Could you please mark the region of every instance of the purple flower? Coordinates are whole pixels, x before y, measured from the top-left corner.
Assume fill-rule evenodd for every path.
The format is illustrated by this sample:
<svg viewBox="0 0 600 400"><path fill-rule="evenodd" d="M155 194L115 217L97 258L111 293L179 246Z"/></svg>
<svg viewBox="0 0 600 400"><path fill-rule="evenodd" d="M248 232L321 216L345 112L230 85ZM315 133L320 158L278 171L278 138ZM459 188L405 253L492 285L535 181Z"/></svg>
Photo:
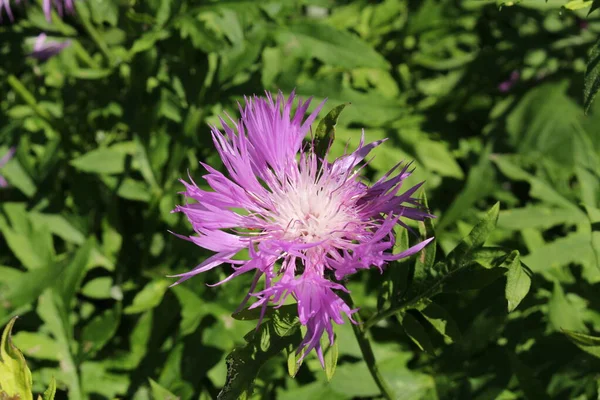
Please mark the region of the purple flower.
<svg viewBox="0 0 600 400"><path fill-rule="evenodd" d="M509 91L516 83L519 79L520 75L519 71L515 70L511 73L511 74L509 79L500 83L498 86L498 88L501 92L505 93Z"/></svg>
<svg viewBox="0 0 600 400"><path fill-rule="evenodd" d="M433 217L420 207L420 201L413 196L421 183L398 195L404 179L410 175L409 166L399 164L371 186L364 184L360 175L364 159L372 149L381 144L383 140L365 144L363 136L357 149L331 162L319 159L303 141L323 104L305 119L310 100L304 103L300 100L295 112L292 116L293 94L286 101L281 93L275 98L247 98L239 121L221 119L222 131L212 126L213 141L227 171L227 176L207 164L202 164L208 173L202 177L212 190L202 190L190 179L190 183L184 181L186 203L173 210L185 214L198 236L178 236L216 253L189 272L178 275L177 284L224 263L231 264L234 272L216 285L224 283L241 274L252 271L255 275L248 294L240 308L253 296L256 300L249 308L261 307L261 319L269 303L281 307L290 295L297 301L299 321L306 326L307 332L298 349L302 360L313 348L324 364L320 339L325 332L333 343L333 323L343 324L344 313L353 323L352 316L357 310L351 309L335 292L349 292L340 282L352 273L375 266L381 270L386 263L415 254L433 239L428 239L398 254L391 254L395 241L393 228L398 224L406 228L402 218L417 220ZM236 254L245 249L249 252L249 260L232 259ZM256 288L261 277L265 283L262 290Z"/></svg>
<svg viewBox="0 0 600 400"><path fill-rule="evenodd" d="M75 14L74 0L44 0L42 5L44 13L48 22L51 22L51 16L52 6L54 6L61 17L63 16L65 11L71 14Z"/></svg>
<svg viewBox="0 0 600 400"><path fill-rule="evenodd" d="M45 33L43 33L37 36L34 44L32 53L30 53L30 56L39 60L44 61L61 52L66 47L70 46L71 42L72 41L68 40L63 42L59 42L51 40L47 40L47 37Z"/></svg>
<svg viewBox="0 0 600 400"><path fill-rule="evenodd" d="M2 19L3 7L10 21L13 21L14 19L10 5L10 0L0 0L0 22L2 22ZM15 1L18 3L21 1L19 0Z"/></svg>
<svg viewBox="0 0 600 400"><path fill-rule="evenodd" d="M14 156L16 149L12 146L7 153L0 159L0 168L4 167L10 160ZM0 188L4 188L8 186L8 184L4 177L0 175Z"/></svg>

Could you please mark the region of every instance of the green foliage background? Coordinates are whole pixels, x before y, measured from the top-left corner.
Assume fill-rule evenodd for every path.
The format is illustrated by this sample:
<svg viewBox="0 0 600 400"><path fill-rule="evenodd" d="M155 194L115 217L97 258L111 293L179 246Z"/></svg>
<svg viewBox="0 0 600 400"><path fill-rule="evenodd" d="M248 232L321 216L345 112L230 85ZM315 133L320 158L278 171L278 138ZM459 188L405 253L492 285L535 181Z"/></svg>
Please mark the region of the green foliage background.
<svg viewBox="0 0 600 400"><path fill-rule="evenodd" d="M359 273L348 285L364 319L390 307L405 281L420 280L397 272L420 268L428 275L414 291L420 302L408 303L397 316L371 324L369 334L379 369L398 399L590 399L599 397L599 341L587 335L600 332L600 215L600 102L591 102L589 90L598 87L600 12L587 13L597 2L545 1L522 2L405 0L361 1L308 0L284 1L85 0L77 3L77 14L47 23L38 4L15 7L16 23L0 25L0 155L16 145L17 156L0 171L12 187L0 191L0 327L20 314L13 339L29 361L35 393L42 393L56 376L59 398L81 399L150 398L213 399L226 383L226 357L256 323L231 316L249 284L244 277L213 289L204 285L224 278L226 271L211 271L172 289L166 275L188 271L210 254L167 233L191 233L189 224L171 211L181 200L179 179L189 174L201 184L199 161L221 166L207 127L225 112L237 117L237 104L246 95L280 90L328 100L325 110L350 102L339 118L332 157L357 144L364 126L367 140L391 138L376 151L367 173L376 179L401 160L413 161L416 169L407 186L426 180L425 191L434 215L437 254L425 253L429 259L392 266L385 272ZM270 340L250 374L258 373L253 395L257 398L376 398L380 396L349 324L337 327L336 370L323 372L314 355L290 378L283 346L275 352L275 338L296 337L298 332L278 329L281 315L264 327ZM446 257L481 219L491 227L495 216L484 212L500 201L498 225L468 264L461 262L472 249L463 244ZM73 45L43 64L28 58L33 37L43 31L55 38L71 38ZM489 246L519 250L496 258ZM516 70L508 92L498 89ZM584 87L590 112L584 116Z"/></svg>

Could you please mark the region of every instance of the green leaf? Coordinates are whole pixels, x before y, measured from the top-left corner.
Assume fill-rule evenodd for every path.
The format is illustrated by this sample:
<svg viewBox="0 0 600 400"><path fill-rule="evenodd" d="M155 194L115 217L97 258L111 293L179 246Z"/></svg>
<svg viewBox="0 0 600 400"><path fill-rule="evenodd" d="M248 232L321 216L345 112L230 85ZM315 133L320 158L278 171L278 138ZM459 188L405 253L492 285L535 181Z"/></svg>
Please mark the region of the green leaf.
<svg viewBox="0 0 600 400"><path fill-rule="evenodd" d="M563 6L565 8L571 10L576 10L580 9L585 8L592 5L592 0L571 0Z"/></svg>
<svg viewBox="0 0 600 400"><path fill-rule="evenodd" d="M169 400L179 400L180 398L161 386L153 380L149 379L152 395L154 399Z"/></svg>
<svg viewBox="0 0 600 400"><path fill-rule="evenodd" d="M7 311L17 309L32 304L41 295L44 290L53 285L62 272L65 267L64 263L55 263L48 267L34 270L19 275L19 277L4 286L0 285L0 317L0 324L5 322L4 318L7 318Z"/></svg>
<svg viewBox="0 0 600 400"><path fill-rule="evenodd" d="M425 329L421 323L414 317L410 313L406 313L400 318L402 326L409 337L420 349L432 355L435 355L435 351L432 344L430 339Z"/></svg>
<svg viewBox="0 0 600 400"><path fill-rule="evenodd" d="M72 225L67 218L62 215L56 214L45 214L33 212L29 212L29 216L33 224L42 224L46 226L50 232L56 235L66 241L79 245L83 244L85 242L85 238L84 234Z"/></svg>
<svg viewBox="0 0 600 400"><path fill-rule="evenodd" d="M435 262L437 241L434 238L418 255L415 264L415 275L423 275L432 268ZM435 232L433 224L433 218L425 218L424 221L418 221L419 226L420 240L423 241L430 238L435 237ZM421 203L425 210L429 210L429 206L425 192L423 190L421 198Z"/></svg>
<svg viewBox="0 0 600 400"><path fill-rule="evenodd" d="M125 168L125 162L126 154L119 150L108 148L98 148L82 155L69 163L81 171L89 173L106 174L118 174L123 172Z"/></svg>
<svg viewBox="0 0 600 400"><path fill-rule="evenodd" d="M557 225L566 224L577 224L585 221L585 215L575 209L569 208L553 208L540 205L523 207L500 211L498 225L499 228L514 230L521 230L530 228L543 229L547 229Z"/></svg>
<svg viewBox="0 0 600 400"><path fill-rule="evenodd" d="M82 350L89 355L93 355L101 349L112 339L116 332L120 322L121 313L120 307L116 307L113 309L108 309L101 314L93 318L88 324L83 327L81 334L81 338Z"/></svg>
<svg viewBox="0 0 600 400"><path fill-rule="evenodd" d="M330 65L338 66L349 69L353 68L366 67L388 69L388 62L369 45L354 35L346 31L339 30L330 25L315 23L305 21L301 24L288 24L279 26L275 34L275 39L283 48L287 56L293 55L306 58L314 57Z"/></svg>
<svg viewBox="0 0 600 400"><path fill-rule="evenodd" d="M218 396L218 400L236 400L240 398L248 398L252 393L253 383L262 365L291 345L297 346L301 339L298 318L290 314L276 312L271 319L262 323L257 330L253 330L245 336L247 344L235 348L227 357L227 377L225 385Z"/></svg>
<svg viewBox="0 0 600 400"><path fill-rule="evenodd" d="M550 399L544 387L536 376L534 371L526 365L521 362L514 354L510 354L509 357L512 368L515 373L519 384L527 400L543 400Z"/></svg>
<svg viewBox="0 0 600 400"><path fill-rule="evenodd" d="M11 336L12 330L17 319L15 316L4 329L0 343L0 395L4 393L10 397L14 397L25 400L32 400L32 376L24 357L20 350L13 345Z"/></svg>
<svg viewBox="0 0 600 400"><path fill-rule="evenodd" d="M113 285L113 279L110 277L100 277L90 281L85 284L81 290L81 292L84 296L89 297L95 299L108 299L113 297L112 291Z"/></svg>
<svg viewBox="0 0 600 400"><path fill-rule="evenodd" d="M164 40L170 36L169 32L165 30L153 30L142 35L136 40L134 42L128 53L133 56L138 53L144 52L151 49L155 47L157 42Z"/></svg>
<svg viewBox="0 0 600 400"><path fill-rule="evenodd" d="M582 263L585 265L589 264L593 258L593 251L590 245L589 234L582 232L580 233L574 232L565 237L558 238L552 242L542 245L523 258L523 262L532 269L535 273L558 273L562 266L572 263Z"/></svg>
<svg viewBox="0 0 600 400"><path fill-rule="evenodd" d="M52 377L48 388L43 394L43 395L40 400L54 400L57 388L56 381L57 380L53 377Z"/></svg>
<svg viewBox="0 0 600 400"><path fill-rule="evenodd" d="M54 340L46 334L39 332L33 332L21 331L14 336L13 339L14 343L23 351L23 353L29 357L42 360L59 361L59 353L60 347L55 340Z"/></svg>
<svg viewBox="0 0 600 400"><path fill-rule="evenodd" d="M455 321L443 307L433 302L429 302L424 308L420 308L419 310L422 316L442 335L450 342L455 342L460 340L461 334Z"/></svg>
<svg viewBox="0 0 600 400"><path fill-rule="evenodd" d="M584 79L584 108L586 113L588 113L591 107L591 105L600 87L600 40L598 40L594 46L593 46L589 57ZM599 4L594 4L593 9L599 7Z"/></svg>
<svg viewBox="0 0 600 400"><path fill-rule="evenodd" d="M579 310L574 307L567 299L560 283L555 281L553 294L548 304L548 318L551 325L556 331L565 330L584 332L588 330L580 317Z"/></svg>
<svg viewBox="0 0 600 400"><path fill-rule="evenodd" d="M73 327L69 319L69 310L65 304L61 295L53 289L49 289L39 298L37 312L39 316L45 323L48 330L53 336L60 347L57 355L61 361L62 369L63 373L60 380L65 383L69 391L69 398L78 399L83 398L83 391L81 385L81 379L79 375L79 361L73 353L74 349L70 348L74 338Z"/></svg>
<svg viewBox="0 0 600 400"><path fill-rule="evenodd" d="M479 248L482 247L491 232L495 229L497 222L500 208L499 203L496 203L477 224L466 237L462 239L460 243L449 253L447 258L452 261L453 268L463 265L471 261L474 251Z"/></svg>
<svg viewBox="0 0 600 400"><path fill-rule="evenodd" d="M466 210L470 209L476 201L486 196L494 187L494 171L490 161L491 146L487 146L484 151L482 151L478 162L470 171L464 186L462 190L446 211L441 217L437 225L438 231L442 231L460 218Z"/></svg>
<svg viewBox="0 0 600 400"><path fill-rule="evenodd" d="M335 139L335 130L338 119L342 111L349 103L345 103L335 107L324 117L319 122L314 137L314 147L316 155L320 158L324 159L329 148Z"/></svg>
<svg viewBox="0 0 600 400"><path fill-rule="evenodd" d="M595 10L600 8L600 0L593 0L592 3L591 7L587 15L589 16Z"/></svg>
<svg viewBox="0 0 600 400"><path fill-rule="evenodd" d="M594 356L595 357L600 358L600 337L592 336L585 334L565 329L562 329L562 332L578 347L582 350Z"/></svg>
<svg viewBox="0 0 600 400"><path fill-rule="evenodd" d="M338 342L334 341L333 345L329 346L326 350L324 356L325 368L325 372L327 380L330 381L334 376L338 361Z"/></svg>
<svg viewBox="0 0 600 400"><path fill-rule="evenodd" d="M528 273L521 264L519 251L515 250L509 254L506 262L508 265L507 280L505 290L505 294L508 304L508 312L512 312L519 304L527 294L529 292L531 285L531 278Z"/></svg>
<svg viewBox="0 0 600 400"><path fill-rule="evenodd" d="M95 238L92 237L87 240L85 244L76 251L71 261L62 274L59 281L58 292L61 296L65 306L70 308L71 303L74 299L76 294L80 287L81 283L87 272L86 268L90 259L92 250L95 246Z"/></svg>
<svg viewBox="0 0 600 400"><path fill-rule="evenodd" d="M165 293L172 282L165 279L158 279L152 281L145 286L141 291L137 293L131 305L125 308L124 313L127 314L134 314L143 312L157 307L161 302Z"/></svg>

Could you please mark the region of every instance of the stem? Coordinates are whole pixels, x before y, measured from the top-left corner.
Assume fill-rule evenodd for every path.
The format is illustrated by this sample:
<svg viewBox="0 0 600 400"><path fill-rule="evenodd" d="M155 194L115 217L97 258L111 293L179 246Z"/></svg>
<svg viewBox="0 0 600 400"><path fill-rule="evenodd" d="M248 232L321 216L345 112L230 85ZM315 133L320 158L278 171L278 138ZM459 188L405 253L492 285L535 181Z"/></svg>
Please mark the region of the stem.
<svg viewBox="0 0 600 400"><path fill-rule="evenodd" d="M97 46L108 62L109 66L113 66L112 54L106 43L98 31L92 23L90 19L90 14L88 9L84 6L77 7L77 12L80 16L80 20L84 28L88 35Z"/></svg>
<svg viewBox="0 0 600 400"><path fill-rule="evenodd" d="M34 95L25 87L17 77L12 74L8 76L7 81L9 84L17 93L33 110L40 117L48 122L52 123L52 118L50 114L45 110L39 106L36 100Z"/></svg>
<svg viewBox="0 0 600 400"><path fill-rule="evenodd" d="M384 398L390 400L394 399L393 393L392 391L378 369L373 351L369 340L367 337L367 331L358 313L355 313L352 317L356 320L357 324L352 324L352 328L362 353L365 362L371 375L381 392ZM351 297L349 295L345 296L345 300L352 310L354 306Z"/></svg>

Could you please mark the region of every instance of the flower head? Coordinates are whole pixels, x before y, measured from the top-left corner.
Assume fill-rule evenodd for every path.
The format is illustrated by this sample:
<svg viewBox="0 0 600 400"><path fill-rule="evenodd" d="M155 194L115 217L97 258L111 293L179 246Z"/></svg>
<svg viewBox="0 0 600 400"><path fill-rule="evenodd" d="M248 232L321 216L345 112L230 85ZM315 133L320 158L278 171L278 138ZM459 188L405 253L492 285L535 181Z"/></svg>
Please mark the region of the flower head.
<svg viewBox="0 0 600 400"><path fill-rule="evenodd" d="M35 58L41 61L44 61L56 55L71 44L71 41L69 40L63 42L59 42L51 40L47 40L47 37L45 33L42 33L36 37L36 38L31 55L31 57Z"/></svg>
<svg viewBox="0 0 600 400"><path fill-rule="evenodd" d="M297 303L299 320L308 330L298 350L302 358L314 348L323 365L323 357L320 340L325 332L333 343L333 323L344 324L343 314L352 320L353 311L335 292L348 290L339 282L360 269L381 268L388 262L415 254L433 239L428 239L398 254L391 253L395 240L393 230L397 223L405 227L404 218L419 220L431 217L413 196L420 184L398 195L404 179L410 175L409 166L400 164L371 186L364 184L360 178L361 164L370 151L384 140L365 144L363 136L357 149L331 162L321 159L303 141L323 104L305 119L309 103L300 101L293 115L294 94L285 100L281 92L275 100L268 93L266 98L247 98L245 107L240 107L241 121L221 120L223 132L212 126L213 141L226 169L227 176L209 165L202 164L208 173L203 177L212 190L201 190L192 180L184 182L186 203L173 210L185 213L198 236L178 236L216 253L189 272L178 275L178 283L225 263L232 264L233 272L218 285L244 273L254 271L254 280L242 306L251 298L257 299L249 308L261 307L263 314L270 303L280 307L291 296ZM245 248L251 257L244 261L232 258ZM256 289L261 278L264 283L263 289Z"/></svg>
<svg viewBox="0 0 600 400"><path fill-rule="evenodd" d="M1 168L5 165L11 160L15 153L16 149L12 146L7 153L3 156L0 159L0 168ZM6 180L3 176L0 175L0 188L4 188L8 186L8 184Z"/></svg>

